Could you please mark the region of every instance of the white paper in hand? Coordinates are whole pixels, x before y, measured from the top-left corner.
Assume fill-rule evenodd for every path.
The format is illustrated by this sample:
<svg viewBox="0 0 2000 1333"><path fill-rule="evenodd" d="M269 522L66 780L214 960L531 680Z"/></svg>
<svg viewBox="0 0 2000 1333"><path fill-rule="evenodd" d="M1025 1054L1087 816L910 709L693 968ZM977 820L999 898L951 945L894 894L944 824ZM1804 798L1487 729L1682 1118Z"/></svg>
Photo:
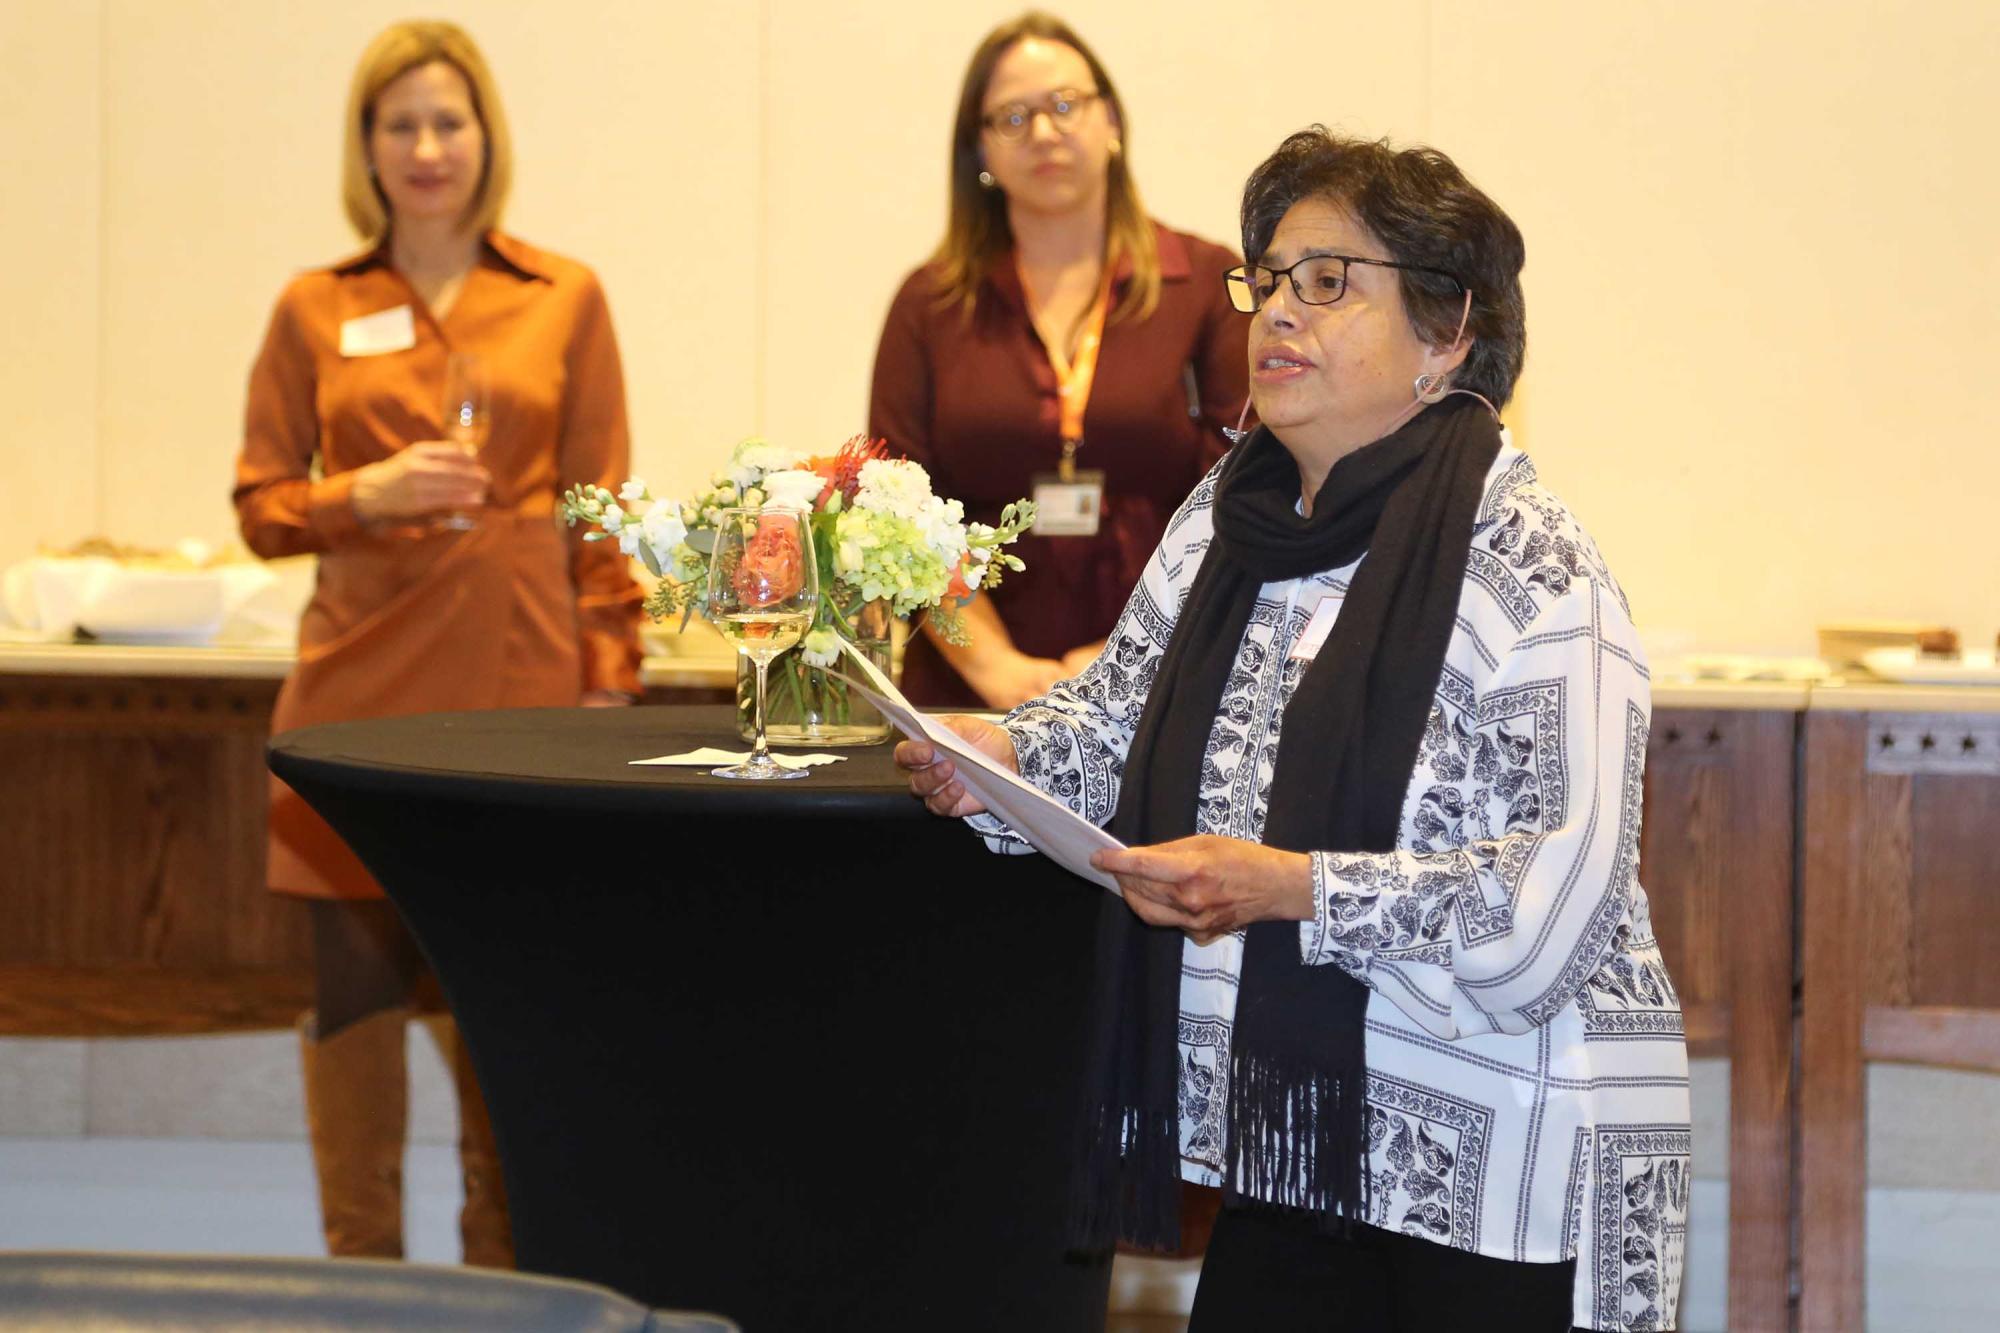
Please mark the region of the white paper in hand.
<svg viewBox="0 0 2000 1333"><path fill-rule="evenodd" d="M1121 893L1114 877L1090 865L1090 854L1100 849L1121 849L1124 844L979 751L955 733L918 711L874 664L850 646L843 644L848 662L858 664L856 671L839 673L906 736L931 743L951 756L961 783L992 812L1044 854L1073 873L1112 892Z"/></svg>

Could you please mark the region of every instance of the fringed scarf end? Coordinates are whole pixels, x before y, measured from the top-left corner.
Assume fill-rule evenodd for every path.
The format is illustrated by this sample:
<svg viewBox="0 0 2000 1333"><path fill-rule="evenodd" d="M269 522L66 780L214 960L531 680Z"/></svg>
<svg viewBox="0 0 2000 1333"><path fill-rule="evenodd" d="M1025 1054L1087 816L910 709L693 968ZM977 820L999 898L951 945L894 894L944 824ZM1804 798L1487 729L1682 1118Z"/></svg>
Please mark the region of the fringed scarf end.
<svg viewBox="0 0 2000 1333"><path fill-rule="evenodd" d="M1272 1208L1315 1215L1326 1230L1338 1233L1367 1216L1369 1180L1365 1166L1366 1110L1359 1078L1292 1063L1280 1064L1245 1054L1239 1046L1232 1059L1227 1131L1230 1150L1224 1185L1224 1205Z"/></svg>
<svg viewBox="0 0 2000 1333"><path fill-rule="evenodd" d="M1087 1254L1107 1254L1121 1239L1146 1249L1173 1250L1179 1246L1179 1152L1177 1115L1172 1112L1148 1112L1136 1107L1100 1107L1087 1120L1077 1171L1073 1172L1067 1231L1071 1250Z"/></svg>

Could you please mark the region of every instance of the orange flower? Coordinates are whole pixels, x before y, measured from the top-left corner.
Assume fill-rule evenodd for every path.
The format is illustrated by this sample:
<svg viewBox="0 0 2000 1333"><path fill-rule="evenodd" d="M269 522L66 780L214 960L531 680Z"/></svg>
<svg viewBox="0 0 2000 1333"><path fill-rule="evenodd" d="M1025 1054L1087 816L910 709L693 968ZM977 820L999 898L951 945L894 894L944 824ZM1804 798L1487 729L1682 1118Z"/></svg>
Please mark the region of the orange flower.
<svg viewBox="0 0 2000 1333"><path fill-rule="evenodd" d="M946 596L956 598L962 602L973 595L974 590L967 579L973 564L969 555L962 558L947 587Z"/></svg>
<svg viewBox="0 0 2000 1333"><path fill-rule="evenodd" d="M863 465L869 461L888 456L888 446L885 440L870 440L864 435L856 435L845 442L835 455L814 457L805 466L829 479L814 508L823 507L835 489L841 493L844 503L851 503L859 488L859 473Z"/></svg>
<svg viewBox="0 0 2000 1333"><path fill-rule="evenodd" d="M789 519L778 520L764 519L759 521L758 529L746 543L743 557L735 572L734 587L744 606L754 609L774 605L795 596L803 585L803 563L796 528Z"/></svg>

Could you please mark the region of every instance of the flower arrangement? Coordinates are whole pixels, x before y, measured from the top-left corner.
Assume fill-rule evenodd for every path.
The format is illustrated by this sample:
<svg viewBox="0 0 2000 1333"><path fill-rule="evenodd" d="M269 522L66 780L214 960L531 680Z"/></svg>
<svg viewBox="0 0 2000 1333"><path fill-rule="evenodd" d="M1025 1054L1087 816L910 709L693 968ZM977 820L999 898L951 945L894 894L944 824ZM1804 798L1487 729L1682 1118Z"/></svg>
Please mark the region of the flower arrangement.
<svg viewBox="0 0 2000 1333"><path fill-rule="evenodd" d="M683 502L653 496L642 479L627 480L615 495L603 486L581 485L564 492L561 510L571 526L588 524L585 540L613 540L660 578L645 606L655 620L707 613L709 559L721 510L732 507L784 507L809 512L822 596L815 621L796 653L807 668L830 668L840 656L842 638L854 643L871 606L899 618L927 610L932 624L951 643L965 642L960 608L978 591L999 585L1007 570L1022 570L1022 560L1004 550L1034 524L1034 504L1023 499L1005 507L997 526L965 521L962 502L934 495L929 474L916 462L888 456L887 444L856 435L831 455L811 456L755 437L741 442L705 489Z"/></svg>

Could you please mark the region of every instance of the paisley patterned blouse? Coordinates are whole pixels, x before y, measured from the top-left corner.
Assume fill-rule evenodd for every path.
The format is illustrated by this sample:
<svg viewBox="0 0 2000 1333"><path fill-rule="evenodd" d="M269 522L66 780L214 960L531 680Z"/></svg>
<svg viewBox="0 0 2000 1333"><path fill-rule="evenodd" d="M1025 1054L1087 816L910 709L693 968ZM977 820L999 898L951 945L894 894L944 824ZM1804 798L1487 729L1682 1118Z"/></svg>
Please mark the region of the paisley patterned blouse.
<svg viewBox="0 0 2000 1333"><path fill-rule="evenodd" d="M1300 924L1301 964L1339 967L1367 986L1370 1223L1505 1260L1577 1263L1574 1323L1599 1330L1671 1329L1678 1300L1690 1189L1688 1085L1682 1014L1656 944L1637 871L1649 677L1621 590L1568 510L1538 483L1531 460L1508 443L1489 474L1446 661L1404 806L1398 849L1378 854L1313 853L1316 918ZM1085 673L1006 717L1024 776L1099 825L1114 813L1125 755L1180 609L1212 537L1213 470L1177 512L1100 657ZM1206 749L1197 831L1259 840L1287 704L1323 634L1303 634L1316 611L1335 616L1358 564L1263 586ZM1185 945L1180 1009L1180 1128L1185 1179L1218 1185L1226 1153L1223 1107L1243 938ZM997 852L1033 851L993 816L970 820Z"/></svg>

